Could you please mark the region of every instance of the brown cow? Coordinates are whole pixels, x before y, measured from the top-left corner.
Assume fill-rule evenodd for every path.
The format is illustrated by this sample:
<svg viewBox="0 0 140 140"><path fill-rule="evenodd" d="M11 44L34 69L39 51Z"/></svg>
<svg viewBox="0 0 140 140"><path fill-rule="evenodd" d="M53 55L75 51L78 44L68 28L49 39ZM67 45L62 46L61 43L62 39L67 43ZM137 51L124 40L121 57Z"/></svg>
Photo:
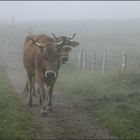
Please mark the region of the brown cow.
<svg viewBox="0 0 140 140"><path fill-rule="evenodd" d="M75 47L79 45L79 43L74 41L70 41L75 37L76 33L71 37L64 36L56 37L56 35L52 33L52 37L53 36L55 41L57 42L65 40L65 46L61 48L61 52L60 50L59 55L62 56L58 58L60 58L60 67L63 63L64 64L68 61L69 57L69 52L71 51L71 47ZM27 81L23 92L24 94L26 92L27 93L29 89L28 83ZM41 39L41 36L39 35L30 35L30 37L34 37L32 38L39 40ZM33 91L33 95L36 95L36 91L34 86Z"/></svg>
<svg viewBox="0 0 140 140"><path fill-rule="evenodd" d="M56 37L55 34L52 33L52 37L53 36L55 41L57 42L65 40L65 46L61 48L61 50L59 52L60 58L59 56L60 60L60 67L63 63L64 64L68 61L69 57L69 52L71 51L71 47L76 47L80 44L78 42L72 41L71 40L75 37L76 33L71 37L64 36ZM29 40L32 38L39 40L41 39L41 35L30 35ZM29 88L29 84L27 81L23 92L24 93L28 93ZM33 91L33 95L36 95L36 92L35 87L34 85ZM59 68L58 69L59 71Z"/></svg>
<svg viewBox="0 0 140 140"><path fill-rule="evenodd" d="M63 46L68 45L65 43L67 43L65 39L60 41L57 41L50 37L46 35L43 34L39 35L31 35L26 37L24 45L23 61L25 68L27 72L27 75L29 83L29 90L27 96L27 105L30 106L32 105L32 91L34 87L36 80L39 90L40 100L41 106L42 104L41 112L43 116L47 114L47 107L51 108L52 106L52 98L53 88L58 75L58 71L60 67L61 63L61 60L63 60L62 56L64 56L61 54L65 52L61 51L66 47ZM48 97L46 98L45 88L44 85L46 85L48 90ZM80 44L77 42L76 42L70 46L76 47ZM46 104L47 102L47 106Z"/></svg>

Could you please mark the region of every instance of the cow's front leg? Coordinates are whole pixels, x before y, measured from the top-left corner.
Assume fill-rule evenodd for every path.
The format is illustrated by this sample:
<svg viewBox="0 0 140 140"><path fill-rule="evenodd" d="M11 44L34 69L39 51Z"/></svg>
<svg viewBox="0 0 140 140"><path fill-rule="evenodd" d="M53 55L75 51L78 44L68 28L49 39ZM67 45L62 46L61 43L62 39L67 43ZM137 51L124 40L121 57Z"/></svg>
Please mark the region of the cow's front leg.
<svg viewBox="0 0 140 140"><path fill-rule="evenodd" d="M42 82L40 85L39 83L39 87L41 98L41 103L42 101L41 105L42 103L41 108L41 115L44 116L42 117L47 116L46 102L46 95L44 85Z"/></svg>
<svg viewBox="0 0 140 140"><path fill-rule="evenodd" d="M51 113L53 111L52 104L52 99L53 91L53 87L48 87L48 96L47 100L48 98L47 103L47 108Z"/></svg>
<svg viewBox="0 0 140 140"><path fill-rule="evenodd" d="M46 102L46 94L44 85L43 78L42 78L40 73L38 71L37 74L37 82L38 86L39 90L38 88L40 96L40 100L41 104L40 102L41 106L41 114L43 117L47 116Z"/></svg>

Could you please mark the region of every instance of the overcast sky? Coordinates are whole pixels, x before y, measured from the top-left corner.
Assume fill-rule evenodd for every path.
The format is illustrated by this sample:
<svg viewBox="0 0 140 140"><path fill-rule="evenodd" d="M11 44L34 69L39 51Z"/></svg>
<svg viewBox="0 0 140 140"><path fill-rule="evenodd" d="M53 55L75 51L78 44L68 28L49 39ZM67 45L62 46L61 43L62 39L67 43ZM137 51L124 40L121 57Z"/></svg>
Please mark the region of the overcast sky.
<svg viewBox="0 0 140 140"><path fill-rule="evenodd" d="M140 1L0 1L0 19L10 19L11 16L15 16L17 20L22 21L20 20L25 20L50 19L94 19L113 18L140 18Z"/></svg>

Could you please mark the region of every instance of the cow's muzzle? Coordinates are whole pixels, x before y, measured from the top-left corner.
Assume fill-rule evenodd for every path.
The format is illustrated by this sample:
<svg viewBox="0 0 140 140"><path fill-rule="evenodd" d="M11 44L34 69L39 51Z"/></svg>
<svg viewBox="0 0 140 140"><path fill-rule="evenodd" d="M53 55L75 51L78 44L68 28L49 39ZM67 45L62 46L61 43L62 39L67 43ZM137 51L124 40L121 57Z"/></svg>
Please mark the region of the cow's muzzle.
<svg viewBox="0 0 140 140"><path fill-rule="evenodd" d="M56 78L57 75L55 71L46 71L45 73L45 77L50 79L51 78Z"/></svg>

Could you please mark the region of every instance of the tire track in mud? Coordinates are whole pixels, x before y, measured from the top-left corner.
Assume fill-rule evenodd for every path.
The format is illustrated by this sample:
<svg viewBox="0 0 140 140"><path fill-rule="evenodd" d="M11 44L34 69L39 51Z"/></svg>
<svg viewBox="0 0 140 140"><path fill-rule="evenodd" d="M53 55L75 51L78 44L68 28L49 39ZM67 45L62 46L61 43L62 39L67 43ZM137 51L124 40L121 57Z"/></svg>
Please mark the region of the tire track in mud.
<svg viewBox="0 0 140 140"><path fill-rule="evenodd" d="M56 92L54 94L53 105L53 109L54 109L53 113L48 113L48 117L44 118L43 119L40 115L40 109L39 102L37 97L34 97L33 101L34 105L33 106L30 110L32 112L33 120L33 124L31 129L33 133L33 137L36 139L59 139L57 138L64 139L68 138L71 139L114 139L117 137L112 136L107 129L104 128L96 122L96 119L94 114L87 113L83 108L78 108L77 110L73 102L69 100L66 96ZM6 60L6 70L9 78L17 94L23 102L25 105L25 97L21 94L23 90L26 80L26 75L22 62L22 48L18 48L18 46L13 46L6 52L8 52ZM20 51L18 50L21 49Z"/></svg>

